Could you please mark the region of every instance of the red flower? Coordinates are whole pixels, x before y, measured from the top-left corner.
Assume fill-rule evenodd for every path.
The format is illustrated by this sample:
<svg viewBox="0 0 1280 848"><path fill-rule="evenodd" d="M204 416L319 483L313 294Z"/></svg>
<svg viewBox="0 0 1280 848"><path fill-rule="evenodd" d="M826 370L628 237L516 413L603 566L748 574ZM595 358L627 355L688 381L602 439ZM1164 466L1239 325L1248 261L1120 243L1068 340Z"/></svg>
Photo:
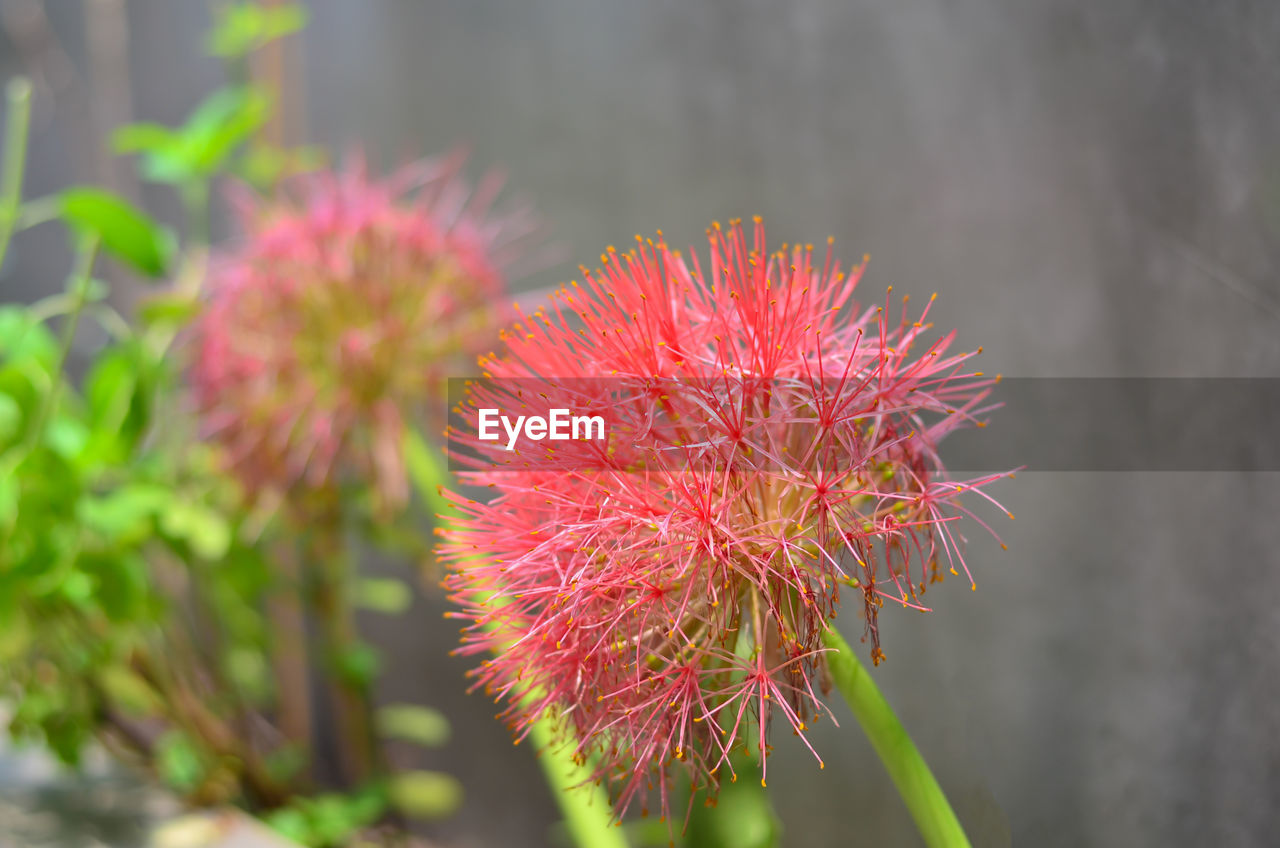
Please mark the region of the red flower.
<svg viewBox="0 0 1280 848"><path fill-rule="evenodd" d="M340 172L302 176L277 199L242 202L243 241L212 261L207 309L196 325L193 382L205 432L223 445L230 466L254 497L267 489L285 493L331 486L345 474L373 484L384 506L400 505L408 494L399 449L403 421L439 394L447 371L483 349L495 324L506 319L493 306L504 287L503 272L517 240L529 232L526 217L488 214L499 183L489 178L473 194L459 175L459 158L418 163L381 180L369 177L361 161Z"/></svg>
<svg viewBox="0 0 1280 848"><path fill-rule="evenodd" d="M519 736L546 710L560 717L617 793L621 812L635 796L656 790L666 809L670 763L681 762L697 785L715 789L737 745L766 756L769 721L778 714L803 740L807 722L824 712L825 671L821 635L847 588L861 601L873 660L882 659L876 618L886 601L922 610L926 585L965 568L958 520L973 516L959 499L1004 474L956 484L942 470L934 448L948 431L975 421L993 380L964 369L973 352L948 353L954 333L927 343L929 304L912 320L904 298L900 316L891 320L888 307L861 307L851 298L863 265L846 277L828 254L819 268L808 245L768 253L759 220L750 245L740 225L709 231L710 265L650 241L624 256L609 248L602 272L557 293L550 307L524 319L505 337L506 353L481 359L487 378L472 386L452 433L454 450L473 456L462 482L491 489L487 504L451 495L459 513L442 532L441 552L453 569L446 581L466 623L461 652L488 657L474 673L482 686L508 703L505 715ZM606 439L523 443L521 451L478 438L472 426L486 407L529 415L568 405L604 418Z"/></svg>

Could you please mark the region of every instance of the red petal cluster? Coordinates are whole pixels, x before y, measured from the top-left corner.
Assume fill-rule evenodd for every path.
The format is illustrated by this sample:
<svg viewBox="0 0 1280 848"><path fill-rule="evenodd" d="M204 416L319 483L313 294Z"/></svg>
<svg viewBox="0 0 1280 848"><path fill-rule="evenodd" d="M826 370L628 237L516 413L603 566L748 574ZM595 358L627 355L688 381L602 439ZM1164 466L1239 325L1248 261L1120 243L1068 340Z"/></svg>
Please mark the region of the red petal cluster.
<svg viewBox="0 0 1280 848"><path fill-rule="evenodd" d="M546 711L557 716L625 806L656 791L665 810L674 762L711 791L734 767L729 755L743 746L767 762L769 724L776 716L803 738L827 688L822 635L845 590L861 603L873 660L882 659L876 618L885 601L922 610L925 589L947 571L966 574L958 520L974 518L960 499L1002 475L955 483L943 472L935 447L949 431L977 421L994 380L965 369L974 352L950 352L954 333L930 341L929 304L913 319L905 297L895 317L888 306L860 306L852 297L866 261L846 276L830 254L817 266L811 244L769 252L759 219L750 240L740 224L709 230L710 262L671 250L660 235L622 256L610 247L601 270L562 290L505 336L506 351L480 359L485 375L459 407L451 447L474 456L462 481L493 492L487 503L456 495L440 552L452 569L446 582L465 622L462 653L486 657L474 672L479 685L507 703L505 716L518 736ZM539 410L574 403L608 421L605 440L532 444L501 458L506 448L476 439L478 409Z"/></svg>
<svg viewBox="0 0 1280 848"><path fill-rule="evenodd" d="M500 182L490 178L473 191L460 176L460 158L419 162L382 179L371 178L359 160L341 171L304 175L270 199L240 201L243 239L211 262L207 307L196 325L192 379L205 433L223 445L229 464L251 494L327 488L345 474L373 485L384 506L398 506L408 494L399 447L403 421L419 414L424 403L441 396L444 375L484 349L494 325L508 319L492 306L504 287L503 272L517 243L530 231L525 215L489 213Z"/></svg>

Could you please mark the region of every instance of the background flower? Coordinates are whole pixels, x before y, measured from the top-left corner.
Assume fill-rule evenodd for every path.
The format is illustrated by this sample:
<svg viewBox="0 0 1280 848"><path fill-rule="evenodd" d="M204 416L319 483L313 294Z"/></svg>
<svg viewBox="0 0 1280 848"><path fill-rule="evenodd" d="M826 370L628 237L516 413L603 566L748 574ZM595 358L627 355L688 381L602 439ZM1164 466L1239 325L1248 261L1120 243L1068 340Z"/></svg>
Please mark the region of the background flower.
<svg viewBox="0 0 1280 848"><path fill-rule="evenodd" d="M405 418L426 415L425 401L440 396L443 377L479 350L503 315L499 304L505 270L532 228L524 212L490 213L501 180L491 175L472 191L460 174L460 156L412 164L384 178L372 178L358 158L341 171L301 176L272 199L243 198L239 204L244 236L238 245L213 259L207 309L196 327L193 384L205 431L225 446L227 461L251 493L328 487L346 473L374 483L383 506L397 507L408 496L399 444Z"/></svg>

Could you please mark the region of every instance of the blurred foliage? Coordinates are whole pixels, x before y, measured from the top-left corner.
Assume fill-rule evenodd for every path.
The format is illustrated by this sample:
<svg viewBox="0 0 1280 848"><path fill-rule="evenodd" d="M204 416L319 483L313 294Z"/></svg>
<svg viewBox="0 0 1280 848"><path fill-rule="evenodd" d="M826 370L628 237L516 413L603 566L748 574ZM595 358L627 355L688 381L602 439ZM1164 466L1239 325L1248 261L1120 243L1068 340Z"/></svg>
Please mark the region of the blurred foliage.
<svg viewBox="0 0 1280 848"><path fill-rule="evenodd" d="M60 220L76 259L63 291L31 305L0 304L0 697L13 706L9 731L17 739L41 742L61 761L74 767L95 738L144 767L193 804L234 802L260 814L280 832L313 847L344 844L392 814L443 817L459 805L462 790L452 778L432 772L395 773L378 755L366 770L339 769L339 791L316 792L335 773L313 743L333 730L312 725L300 740L283 732L287 699L280 675L284 647L302 645L291 661L338 692L335 703L357 702L371 733L427 747L446 744L450 729L444 715L419 705L397 704L375 715L369 693L380 668L379 654L352 629L354 608L399 615L411 606L414 590L401 579L362 577L345 549L347 526L366 544L398 539L396 547L420 555L427 547L426 535L407 521L379 528L365 515L337 519L319 548L288 503L269 513L251 509L213 450L200 442L184 401L182 331L200 316L209 193L213 180L230 175L263 190L324 160L313 148L285 150L266 143L259 132L271 119L274 97L241 78L207 97L179 127L140 122L119 128L112 141L118 153L136 154L143 178L175 186L186 206L185 242L125 199L97 187L73 186L51 197L24 200L21 190L31 87L12 84L0 190L0 262L13 236L30 227ZM253 52L305 25L305 11L298 5L234 3L221 8L207 48L229 62L230 77ZM132 321L115 311L95 270L102 256L156 285ZM85 354L90 321L105 331L106 341ZM323 632L334 617L339 636L313 645L312 626ZM297 604L301 617L292 621L274 614L280 603Z"/></svg>
<svg viewBox="0 0 1280 848"><path fill-rule="evenodd" d="M223 88L211 94L190 116L182 127L171 128L151 123L135 123L120 128L113 134L113 147L117 153L138 153L142 155L141 174L148 180L164 183L178 183L209 177L223 169L231 155L268 121L272 107L269 95L257 87Z"/></svg>
<svg viewBox="0 0 1280 848"><path fill-rule="evenodd" d="M367 787L354 793L325 793L310 797L298 797L285 806L271 813L266 820L276 831L289 838L306 845L334 845L346 842L363 828L376 822L388 809L389 801L386 789L379 785Z"/></svg>
<svg viewBox="0 0 1280 848"><path fill-rule="evenodd" d="M255 3L240 2L230 4L220 9L215 25L208 38L208 49L211 55L227 58L241 57L260 49L273 41L300 30L306 25L308 16L305 8L297 4L282 4L271 6L261 6Z"/></svg>
<svg viewBox="0 0 1280 848"><path fill-rule="evenodd" d="M161 277L167 272L175 246L172 234L157 225L126 201L105 191L91 188L79 188L66 191L60 197L61 215L66 222L80 231L98 238L103 248L134 269L150 277Z"/></svg>
<svg viewBox="0 0 1280 848"><path fill-rule="evenodd" d="M265 678L266 629L258 603L272 580L264 552L240 538L245 516L238 512L236 487L219 476L212 457L171 419L177 373L164 338L173 334L154 325L120 335L94 353L81 379L73 381L66 366L80 315L93 306L104 311L102 284L92 279L92 260L100 244L144 272L156 271L158 228L141 213L103 191L78 189L64 193L64 217L75 236L82 259L65 292L28 307L0 306L0 685L16 706L10 730L15 736L42 738L60 759L74 765L94 732L117 721L142 722L131 731L165 778L182 792L194 789L192 741L154 733L154 727L196 724L182 698L197 697L221 709L191 671L208 663L210 676L237 679L236 696L255 691L249 677ZM194 627L197 615L218 622L217 655L210 661L193 655L205 637ZM60 339L46 324L61 319Z"/></svg>
<svg viewBox="0 0 1280 848"><path fill-rule="evenodd" d="M443 714L431 708L410 704L392 704L381 708L378 713L378 721L381 734L386 737L407 740L426 747L435 747L445 744L449 739L451 731L448 721Z"/></svg>
<svg viewBox="0 0 1280 848"><path fill-rule="evenodd" d="M434 819L450 815L461 805L463 794L461 786L456 779L444 773L428 771L411 771L392 776L389 787L389 801L401 814L420 819Z"/></svg>

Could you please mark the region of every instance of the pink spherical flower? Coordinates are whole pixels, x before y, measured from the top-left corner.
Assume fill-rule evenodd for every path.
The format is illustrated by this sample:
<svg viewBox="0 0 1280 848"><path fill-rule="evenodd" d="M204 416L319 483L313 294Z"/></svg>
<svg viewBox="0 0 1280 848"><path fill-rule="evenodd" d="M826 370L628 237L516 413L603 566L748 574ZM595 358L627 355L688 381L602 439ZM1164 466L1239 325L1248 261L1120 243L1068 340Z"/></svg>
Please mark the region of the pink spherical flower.
<svg viewBox="0 0 1280 848"><path fill-rule="evenodd" d="M373 484L383 506L397 507L408 494L399 448L403 422L441 394L444 376L482 350L496 324L508 318L493 306L504 288L504 271L529 227L525 215L489 213L500 182L490 177L473 192L460 177L460 157L412 164L383 179L369 177L361 160L340 171L301 176L273 198L240 202L243 239L211 262L207 307L195 326L192 383L205 432L223 445L228 463L254 497L269 489L285 494L328 487L348 475Z"/></svg>
<svg viewBox="0 0 1280 848"><path fill-rule="evenodd" d="M885 603L925 610L923 594L947 572L966 575L960 522L977 519L961 500L1004 474L956 482L937 461L936 445L950 430L979 422L993 379L965 369L974 352L950 352L954 334L931 338L927 304L918 316L853 301L862 264L846 276L830 255L816 266L811 244L768 252L759 220L751 240L739 225L709 230L709 264L649 240L624 256L609 248L600 271L562 291L505 335L505 353L481 358L485 377L471 386L451 433L455 462L470 462L462 482L488 488L494 497L482 503L457 495L440 550L452 569L446 581L465 621L462 652L486 657L474 673L480 684L507 703L505 717L520 736L545 712L559 717L583 761L594 762L624 808L636 797L656 793L665 812L673 763L713 793L724 773L737 778L729 755L744 746L767 763L769 724L778 717L802 739L828 688L822 634L846 593L860 602L873 660L883 659L876 620ZM559 407L600 417L604 438L570 434L553 444L543 428L524 430L525 438L493 442L477 435L482 409L546 419Z"/></svg>

